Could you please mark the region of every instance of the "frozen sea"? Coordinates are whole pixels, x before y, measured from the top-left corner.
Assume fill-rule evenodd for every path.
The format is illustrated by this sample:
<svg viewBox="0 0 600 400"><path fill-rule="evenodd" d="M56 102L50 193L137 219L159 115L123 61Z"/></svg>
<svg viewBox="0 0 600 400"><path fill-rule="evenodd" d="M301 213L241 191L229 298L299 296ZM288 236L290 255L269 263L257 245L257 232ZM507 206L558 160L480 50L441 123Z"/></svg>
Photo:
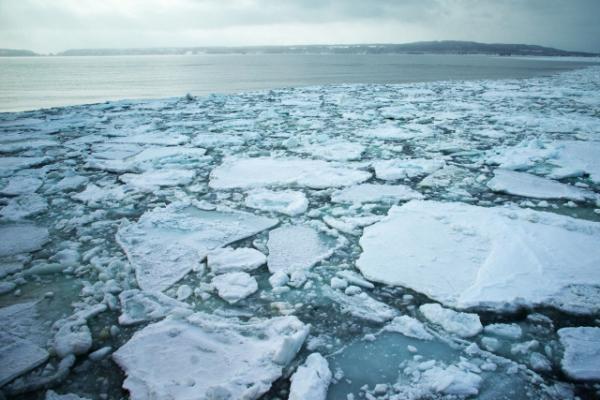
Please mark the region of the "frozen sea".
<svg viewBox="0 0 600 400"><path fill-rule="evenodd" d="M194 88L168 93L162 99L126 100L0 114L0 398L19 399L389 399L595 399L600 391L600 66L556 63L547 70L500 75L459 75L460 66L447 67L455 73L406 83L338 83L294 80L251 91L245 86L230 88L237 93L184 96ZM94 102L79 89L72 102ZM142 93L113 93L118 97L145 97ZM504 59L484 58L493 64Z"/></svg>
<svg viewBox="0 0 600 400"><path fill-rule="evenodd" d="M182 96L188 93L201 96L213 93L233 93L252 90L343 83L398 83L447 80L521 78L545 75L580 67L589 63L593 59L556 59L449 55L187 55L183 56L111 56L66 57L36 57L0 58L0 111L17 111L68 105L96 103L111 100Z"/></svg>

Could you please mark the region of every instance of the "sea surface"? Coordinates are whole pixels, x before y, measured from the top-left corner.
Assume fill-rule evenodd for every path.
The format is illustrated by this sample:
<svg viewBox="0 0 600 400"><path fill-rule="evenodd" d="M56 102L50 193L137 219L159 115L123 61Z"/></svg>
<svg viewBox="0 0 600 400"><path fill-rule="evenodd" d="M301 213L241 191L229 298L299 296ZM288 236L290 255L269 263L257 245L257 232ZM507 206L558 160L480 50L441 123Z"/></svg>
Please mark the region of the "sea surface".
<svg viewBox="0 0 600 400"><path fill-rule="evenodd" d="M98 103L110 100L182 96L188 93L199 96L215 93L231 93L261 89L347 83L399 83L427 81L520 78L549 75L590 64L582 60L566 60L466 55L176 55L172 56L112 56L0 58L0 112L19 111L78 104Z"/></svg>

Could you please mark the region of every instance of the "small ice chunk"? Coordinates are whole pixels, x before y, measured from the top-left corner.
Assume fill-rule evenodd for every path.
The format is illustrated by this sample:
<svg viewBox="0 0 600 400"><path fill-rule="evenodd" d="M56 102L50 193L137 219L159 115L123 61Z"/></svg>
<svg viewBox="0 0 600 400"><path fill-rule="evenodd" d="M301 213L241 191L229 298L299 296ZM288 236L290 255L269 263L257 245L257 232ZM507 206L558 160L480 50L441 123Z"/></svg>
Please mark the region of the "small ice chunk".
<svg viewBox="0 0 600 400"><path fill-rule="evenodd" d="M362 182L370 178L371 174L367 172L338 166L319 160L295 159L282 159L263 157L259 158L233 159L227 160L220 166L211 171L209 186L215 189L254 188L273 186L303 186L317 189L346 186Z"/></svg>
<svg viewBox="0 0 600 400"><path fill-rule="evenodd" d="M269 281L270 285L274 288L285 286L289 281L289 277L288 274L282 271L278 271L274 273L273 273L269 279Z"/></svg>
<svg viewBox="0 0 600 400"><path fill-rule="evenodd" d="M322 286L323 296L330 298L341 306L342 312L347 313L357 318L379 323L383 323L390 320L399 314L395 309L382 302L376 300L363 292L351 296L332 289L328 286Z"/></svg>
<svg viewBox="0 0 600 400"><path fill-rule="evenodd" d="M416 319L407 315L401 315L403 316L396 317L387 325L383 328L386 331L399 333L405 336L422 340L432 340L433 336L426 329L423 323Z"/></svg>
<svg viewBox="0 0 600 400"><path fill-rule="evenodd" d="M455 365L451 365L445 368L438 366L429 369L423 372L421 380L423 385L428 386L436 392L445 394L465 397L477 395L482 381L480 376L472 372L463 371Z"/></svg>
<svg viewBox="0 0 600 400"><path fill-rule="evenodd" d="M269 270L272 273L279 271L290 273L297 270L305 270L309 269L317 263L331 256L335 250L335 246L327 242L334 242L334 240L308 226L294 225L296 226L286 226L275 229L269 232L269 238L267 244L269 251L267 262Z"/></svg>
<svg viewBox="0 0 600 400"><path fill-rule="evenodd" d="M563 328L558 330L558 335L561 343L564 348L564 354L561 363L562 368L566 375L573 379L580 380L600 380L600 328L596 327L571 327L569 328Z"/></svg>
<svg viewBox="0 0 600 400"><path fill-rule="evenodd" d="M52 193L64 192L68 192L76 190L82 187L88 183L89 179L83 176L75 175L69 176L63 178L55 184L48 187L47 192Z"/></svg>
<svg viewBox="0 0 600 400"><path fill-rule="evenodd" d="M32 252L40 249L49 239L48 229L32 225L22 224L24 225L6 225L0 227L0 257Z"/></svg>
<svg viewBox="0 0 600 400"><path fill-rule="evenodd" d="M58 356L64 358L71 354L76 355L86 354L92 346L93 341L91 332L84 320L77 319L79 320L67 321L60 327L55 336L53 346Z"/></svg>
<svg viewBox="0 0 600 400"><path fill-rule="evenodd" d="M190 308L187 304L176 300L159 292L151 292L141 291L137 289L124 290L119 294L119 298L121 305L121 314L118 319L120 325L130 325L162 318L169 314L172 310Z"/></svg>
<svg viewBox="0 0 600 400"><path fill-rule="evenodd" d="M188 298L193 294L193 290L192 289L189 285L182 285L177 288L176 296L178 301L184 301Z"/></svg>
<svg viewBox="0 0 600 400"><path fill-rule="evenodd" d="M337 276L342 278L351 284L364 288L369 289L373 289L375 286L370 282L366 280L359 274L353 271L349 270L341 270L336 273Z"/></svg>
<svg viewBox="0 0 600 400"><path fill-rule="evenodd" d="M342 290L347 288L348 286L348 282L345 280L337 277L333 277L330 281L330 286L334 289L338 289Z"/></svg>
<svg viewBox="0 0 600 400"><path fill-rule="evenodd" d="M216 289L220 297L228 302L228 303L233 304L247 297L257 291L258 287L256 279L244 272L231 272L216 276L212 280L212 284Z"/></svg>
<svg viewBox="0 0 600 400"><path fill-rule="evenodd" d="M264 320L254 319L248 322L202 313L197 313L183 320L169 319L150 325L134 334L130 340L113 354L113 358L128 376L122 386L129 391L133 399L147 398L150 393L157 399L175 398L179 399L230 398L257 399L270 389L271 383L281 377L283 368L293 359L308 335L309 328L293 316L278 317Z"/></svg>
<svg viewBox="0 0 600 400"><path fill-rule="evenodd" d="M332 374L327 361L320 353L312 353L307 358L304 364L299 367L290 379L291 382L288 400L326 400L328 388L332 378Z"/></svg>
<svg viewBox="0 0 600 400"><path fill-rule="evenodd" d="M362 144L349 142L335 141L329 141L331 142L309 144L299 148L290 147L290 150L303 153L309 154L317 158L334 161L340 161L359 160L365 148Z"/></svg>
<svg viewBox="0 0 600 400"><path fill-rule="evenodd" d="M391 204L414 199L422 199L424 195L413 190L409 187L404 185L393 185L371 184L367 183L346 188L337 191L332 194L331 198L334 203L353 203L358 204L372 202L381 202Z"/></svg>
<svg viewBox="0 0 600 400"><path fill-rule="evenodd" d="M398 159L379 161L373 164L377 178L384 180L391 180L410 179L430 174L444 167L446 163L440 159L431 159L417 158L415 159Z"/></svg>
<svg viewBox="0 0 600 400"><path fill-rule="evenodd" d="M46 393L45 400L90 400L87 398L81 397L75 394L58 394L52 390L48 390Z"/></svg>
<svg viewBox="0 0 600 400"><path fill-rule="evenodd" d="M471 337L476 335L481 332L483 328L478 315L469 313L459 312L441 307L438 303L428 303L420 306L419 311L431 322L440 325L444 330L462 337Z"/></svg>
<svg viewBox="0 0 600 400"><path fill-rule="evenodd" d="M257 190L250 191L246 197L245 204L248 207L258 209L264 211L277 212L292 216L303 214L308 209L308 201L304 193L297 191L273 191L265 189L255 189Z"/></svg>
<svg viewBox="0 0 600 400"><path fill-rule="evenodd" d="M251 271L265 264L267 259L263 253L253 248L237 248L235 249L226 247L211 251L207 256L207 266L214 274L218 274L230 272Z"/></svg>
<svg viewBox="0 0 600 400"><path fill-rule="evenodd" d="M516 324L495 323L495 324L486 325L484 329L485 333L510 339L517 339L521 338L522 334L522 330L520 326Z"/></svg>

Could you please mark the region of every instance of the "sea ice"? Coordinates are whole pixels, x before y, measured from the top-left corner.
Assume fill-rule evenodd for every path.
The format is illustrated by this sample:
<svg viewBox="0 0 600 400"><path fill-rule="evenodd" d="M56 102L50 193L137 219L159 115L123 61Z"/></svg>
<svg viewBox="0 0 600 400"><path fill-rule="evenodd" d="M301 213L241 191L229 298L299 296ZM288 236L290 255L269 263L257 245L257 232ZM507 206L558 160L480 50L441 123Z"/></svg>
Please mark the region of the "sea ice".
<svg viewBox="0 0 600 400"><path fill-rule="evenodd" d="M3 219L17 221L32 216L45 212L48 208L48 203L45 198L37 194L33 193L27 195L23 195L10 199L7 205L0 211L0 215Z"/></svg>
<svg viewBox="0 0 600 400"><path fill-rule="evenodd" d="M362 182L370 178L371 174L367 172L339 166L321 160L291 159L283 159L264 157L258 158L234 159L227 160L220 166L211 171L209 185L214 189L226 189L241 188L246 189L273 186L273 187L288 186L300 186L318 189L322 188L346 186Z"/></svg>
<svg viewBox="0 0 600 400"><path fill-rule="evenodd" d="M166 169L164 170L152 170L144 172L140 174L135 174L129 173L121 175L119 179L123 182L141 191L152 191L161 187L185 185L190 184L196 174L194 170L176 169Z"/></svg>
<svg viewBox="0 0 600 400"><path fill-rule="evenodd" d="M591 180L596 184L600 183L600 157L597 156L600 154L600 142L596 141L558 141L554 143L555 147L555 155L547 161L557 167L551 172L550 176L556 178L561 178L588 174Z"/></svg>
<svg viewBox="0 0 600 400"><path fill-rule="evenodd" d="M290 379L291 382L288 400L326 400L328 388L332 378L332 374L327 361L320 353L312 353L307 358L304 364L299 367Z"/></svg>
<svg viewBox="0 0 600 400"><path fill-rule="evenodd" d="M14 255L21 253L26 253L39 250L49 239L48 229L33 225L25 224L21 224L19 225L8 225L0 226L0 257Z"/></svg>
<svg viewBox="0 0 600 400"><path fill-rule="evenodd" d="M214 277L211 283L216 289L219 296L230 304L233 304L249 296L258 290L257 280L245 272L229 272Z"/></svg>
<svg viewBox="0 0 600 400"><path fill-rule="evenodd" d="M29 194L36 192L38 188L42 185L43 181L38 178L30 176L16 176L11 178L4 188L0 190L0 194L12 196L16 196L20 195Z"/></svg>
<svg viewBox="0 0 600 400"><path fill-rule="evenodd" d="M415 159L397 159L378 161L373 164L377 178L384 180L389 180L410 179L423 176L428 175L445 166L445 162L440 159L430 159L419 158Z"/></svg>
<svg viewBox="0 0 600 400"><path fill-rule="evenodd" d="M150 325L134 334L130 340L113 354L113 358L127 375L123 387L129 391L133 400L149 399L178 399L182 400L235 398L242 399L257 399L268 390L273 382L281 376L282 370L294 358L307 336L309 328L293 316L279 317L264 320L254 319L247 322L197 312L184 320L169 319Z"/></svg>
<svg viewBox="0 0 600 400"><path fill-rule="evenodd" d="M365 229L360 242L363 251L356 265L367 279L393 285L409 287L449 306L457 308L486 307L497 309L513 309L520 305L561 304L557 299L571 285L600 285L600 272L595 266L600 258L600 248L597 244L600 237L600 224L550 213L514 208L486 208L458 203L445 203L430 201L412 201L402 206L393 207L384 220ZM583 303L581 312L586 311Z"/></svg>
<svg viewBox="0 0 600 400"><path fill-rule="evenodd" d="M427 331L424 324L418 320L414 318L407 315L403 315L394 318L390 323L385 326L384 329L386 331L399 333L405 336L422 340L433 340L433 335Z"/></svg>
<svg viewBox="0 0 600 400"><path fill-rule="evenodd" d="M471 337L476 335L481 332L483 328L478 315L470 313L459 312L441 307L439 304L433 303L420 305L419 311L424 315L426 319L435 324L439 325L446 331L457 335L461 337Z"/></svg>
<svg viewBox="0 0 600 400"><path fill-rule="evenodd" d="M230 272L251 271L265 264L267 259L265 255L256 249L250 248L237 248L235 249L227 247L212 250L207 256L207 266L214 274L218 274Z"/></svg>
<svg viewBox="0 0 600 400"><path fill-rule="evenodd" d="M342 161L359 160L366 147L359 143L345 142L330 141L325 143L318 143L306 145L297 149L291 148L290 150L304 153L312 155L314 157L332 161Z"/></svg>
<svg viewBox="0 0 600 400"><path fill-rule="evenodd" d="M336 203L365 203L372 202L395 203L415 199L422 199L423 195L413 190L409 187L404 185L392 185L370 184L367 183L345 188L332 193L331 200Z"/></svg>
<svg viewBox="0 0 600 400"><path fill-rule="evenodd" d="M348 295L327 286L322 287L323 295L331 299L340 305L343 312L358 318L377 323L383 323L392 319L398 315L397 311L386 304L376 300L363 292L358 294Z"/></svg>
<svg viewBox="0 0 600 400"><path fill-rule="evenodd" d="M0 387L45 362L49 357L49 353L35 344L27 340L0 333L0 361Z"/></svg>
<svg viewBox="0 0 600 400"><path fill-rule="evenodd" d="M277 212L292 216L303 214L307 209L309 204L305 194L301 192L288 190L284 191L273 191L265 189L256 189L248 193L245 200L245 206L265 211Z"/></svg>
<svg viewBox="0 0 600 400"><path fill-rule="evenodd" d="M190 307L186 304L167 296L160 292L153 292L141 291L137 289L124 290L119 294L119 298L121 305L121 314L118 319L119 324L124 325L131 325L139 323L163 318L171 312L177 309L185 309Z"/></svg>
<svg viewBox="0 0 600 400"><path fill-rule="evenodd" d="M567 199L577 201L584 201L590 199L594 199L599 197L592 192L576 187L526 173L499 169L494 170L494 177L486 185L494 191L506 193L519 196L543 199Z"/></svg>
<svg viewBox="0 0 600 400"><path fill-rule="evenodd" d="M156 291L163 291L179 280L193 269L200 268L201 262L210 251L253 235L277 224L277 220L234 211L207 211L189 206L172 204L164 208L158 208L144 213L136 223L125 223L120 226L117 235L117 240L135 269L138 284L143 290Z"/></svg>
<svg viewBox="0 0 600 400"><path fill-rule="evenodd" d="M331 256L336 248L335 239L329 238L325 235L308 226L296 225L292 226L284 226L273 230L269 232L269 238L267 244L269 251L267 262L268 268L271 273L282 271L290 274L295 271L300 270L307 270L319 262Z"/></svg>
<svg viewBox="0 0 600 400"><path fill-rule="evenodd" d="M0 157L0 177L13 176L15 171L35 166L48 162L50 158L44 157Z"/></svg>
<svg viewBox="0 0 600 400"><path fill-rule="evenodd" d="M563 370L570 378L578 380L600 380L600 328L596 327L574 327L572 328L563 328L558 330L559 339L564 348L564 353L561 364Z"/></svg>

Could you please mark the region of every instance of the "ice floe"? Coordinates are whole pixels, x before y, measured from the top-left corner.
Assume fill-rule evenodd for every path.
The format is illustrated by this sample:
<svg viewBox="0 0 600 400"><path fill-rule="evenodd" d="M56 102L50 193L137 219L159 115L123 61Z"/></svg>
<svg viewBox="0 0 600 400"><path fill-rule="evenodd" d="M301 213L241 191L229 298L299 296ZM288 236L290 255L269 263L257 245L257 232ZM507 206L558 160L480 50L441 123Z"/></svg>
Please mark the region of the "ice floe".
<svg viewBox="0 0 600 400"><path fill-rule="evenodd" d="M574 327L570 328L563 328L558 330L560 341L564 348L564 354L561 363L562 368L565 373L573 379L582 380L600 380L600 328L596 327Z"/></svg>
<svg viewBox="0 0 600 400"><path fill-rule="evenodd" d="M347 186L365 181L372 175L368 172L339 166L318 160L296 159L283 159L263 157L257 158L235 159L229 159L210 173L210 186L215 189L226 189L241 188L246 189L264 187L296 186L300 187L321 188Z"/></svg>
<svg viewBox="0 0 600 400"><path fill-rule="evenodd" d="M426 319L435 324L439 325L446 331L457 335L461 337L469 337L474 336L481 332L483 328L478 315L470 313L458 312L450 309L444 308L438 304L434 303L420 305L419 311L424 315Z"/></svg>
<svg viewBox="0 0 600 400"><path fill-rule="evenodd" d="M117 240L124 250L135 269L138 284L143 290L156 291L165 290L192 270L203 267L201 262L210 251L253 235L277 224L278 220L235 211L208 211L189 206L174 204L164 208L158 208L143 214L136 223L125 223L118 229Z"/></svg>
<svg viewBox="0 0 600 400"><path fill-rule="evenodd" d="M366 228L360 242L363 252L357 262L358 267L366 278L388 284L409 287L449 306L458 308L487 307L496 309L513 308L522 305L552 304L561 308L560 299L573 285L599 285L600 274L595 266L600 258L600 249L597 244L600 233L600 224L549 213L518 209L480 207L458 203L443 203L431 201L412 201L402 206L392 207L387 218L376 224ZM583 309L594 310L582 304Z"/></svg>
<svg viewBox="0 0 600 400"><path fill-rule="evenodd" d="M402 185L362 184L342 189L333 193L331 197L332 201L336 203L363 203L372 202L397 203L397 202L423 198L423 195L407 186Z"/></svg>
<svg viewBox="0 0 600 400"><path fill-rule="evenodd" d="M256 189L248 193L245 200L245 205L248 207L264 211L271 211L293 216L303 214L308 209L308 201L304 193L297 191L273 191L265 189Z"/></svg>
<svg viewBox="0 0 600 400"><path fill-rule="evenodd" d="M21 224L17 225L8 225L0 226L0 256L6 256L15 255L21 253L29 253L41 249L44 244L49 240L49 234L46 228L28 224Z"/></svg>
<svg viewBox="0 0 600 400"><path fill-rule="evenodd" d="M307 399L316 400L325 400L327 396L327 392L332 376L327 360L320 353L312 353L307 358L304 364L299 367L290 379L291 383L288 400L303 400Z"/></svg>
<svg viewBox="0 0 600 400"><path fill-rule="evenodd" d="M378 161L373 164L377 178L384 180L391 180L410 179L431 174L445 165L444 161L440 159L430 159L417 158L413 159L397 159Z"/></svg>
<svg viewBox="0 0 600 400"><path fill-rule="evenodd" d="M229 272L221 275L218 275L212 279L212 284L216 289L219 296L230 304L236 303L252 294L258 290L257 280L247 273L245 272Z"/></svg>
<svg viewBox="0 0 600 400"><path fill-rule="evenodd" d="M150 325L134 334L130 340L113 354L113 358L127 375L123 387L130 392L132 399L143 399L150 398L163 399L234 398L257 399L271 387L272 382L280 377L283 369L294 357L302 345L308 333L308 327L293 316L245 322L197 312L184 320L170 319Z"/></svg>
<svg viewBox="0 0 600 400"><path fill-rule="evenodd" d="M207 266L213 273L218 274L230 272L251 271L265 264L268 258L258 250L251 248L237 248L235 249L227 247L222 248L211 251L207 256Z"/></svg>
<svg viewBox="0 0 600 400"><path fill-rule="evenodd" d="M599 197L595 193L576 187L526 173L499 169L494 170L494 177L486 184L489 188L495 191L519 196L543 199L567 199L577 201L582 201L595 199Z"/></svg>

